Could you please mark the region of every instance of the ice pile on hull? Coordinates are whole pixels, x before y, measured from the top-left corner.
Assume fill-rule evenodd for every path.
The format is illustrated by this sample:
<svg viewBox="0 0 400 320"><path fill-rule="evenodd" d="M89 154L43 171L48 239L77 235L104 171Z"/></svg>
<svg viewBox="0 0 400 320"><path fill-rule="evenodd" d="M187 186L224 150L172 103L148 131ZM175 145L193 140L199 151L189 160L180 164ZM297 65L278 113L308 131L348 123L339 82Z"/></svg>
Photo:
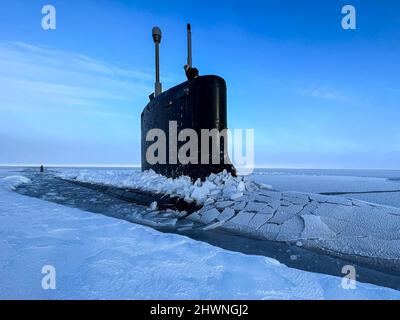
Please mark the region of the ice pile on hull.
<svg viewBox="0 0 400 320"><path fill-rule="evenodd" d="M166 194L183 198L188 202L195 201L200 204L208 203L219 200L233 200L243 196L245 191L254 191L265 188L269 189L272 187L255 183L242 177L234 177L225 171L218 174L211 174L204 182L199 179L193 183L189 177L183 176L174 179L158 174L151 170L142 172L130 169L124 170L84 169L63 169L57 172L57 176L64 179L115 187L136 189L157 194Z"/></svg>

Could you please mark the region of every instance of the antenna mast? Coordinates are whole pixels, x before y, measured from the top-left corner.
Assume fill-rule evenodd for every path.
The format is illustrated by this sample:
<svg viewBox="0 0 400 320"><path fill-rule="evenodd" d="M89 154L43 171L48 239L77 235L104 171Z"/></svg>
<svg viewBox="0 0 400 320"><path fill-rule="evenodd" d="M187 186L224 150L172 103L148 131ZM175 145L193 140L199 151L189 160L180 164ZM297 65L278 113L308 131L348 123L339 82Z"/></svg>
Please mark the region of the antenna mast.
<svg viewBox="0 0 400 320"><path fill-rule="evenodd" d="M158 27L153 27L152 32L153 40L155 44L155 63L156 67L155 74L156 74L155 89L154 96L156 97L160 94L162 93L162 85L160 81L160 77L159 52L159 45L161 41L162 34L160 28Z"/></svg>
<svg viewBox="0 0 400 320"><path fill-rule="evenodd" d="M192 68L192 49L191 32L191 25L189 24L187 24L187 51L188 49L187 63L188 67Z"/></svg>

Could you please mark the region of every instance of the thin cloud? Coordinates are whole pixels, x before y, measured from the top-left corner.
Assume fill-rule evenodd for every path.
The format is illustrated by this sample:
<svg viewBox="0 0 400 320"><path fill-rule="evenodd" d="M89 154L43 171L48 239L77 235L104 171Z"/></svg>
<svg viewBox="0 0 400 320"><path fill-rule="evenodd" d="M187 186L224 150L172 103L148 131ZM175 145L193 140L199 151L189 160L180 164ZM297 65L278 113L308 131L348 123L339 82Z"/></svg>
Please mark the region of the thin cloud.
<svg viewBox="0 0 400 320"><path fill-rule="evenodd" d="M14 108L30 110L40 108L50 104L54 107L58 106L71 107L77 106L98 107L115 106L118 101L137 103L144 103L143 98L152 91L152 75L146 71L125 69L78 54L46 49L19 42L0 42L0 91L2 95L2 101L0 109L10 109Z"/></svg>
<svg viewBox="0 0 400 320"><path fill-rule="evenodd" d="M0 42L0 146L0 162L30 162L77 163L81 160L95 162L99 159L108 163L138 163L137 153L131 151L139 148L140 112L148 100L147 96L153 91L153 73L141 68L125 68L79 54L47 49L20 42Z"/></svg>
<svg viewBox="0 0 400 320"><path fill-rule="evenodd" d="M338 90L324 86L320 86L322 87L304 88L298 88L297 91L302 95L307 97L320 98L318 99L332 100L342 102L347 102L351 101L350 97Z"/></svg>

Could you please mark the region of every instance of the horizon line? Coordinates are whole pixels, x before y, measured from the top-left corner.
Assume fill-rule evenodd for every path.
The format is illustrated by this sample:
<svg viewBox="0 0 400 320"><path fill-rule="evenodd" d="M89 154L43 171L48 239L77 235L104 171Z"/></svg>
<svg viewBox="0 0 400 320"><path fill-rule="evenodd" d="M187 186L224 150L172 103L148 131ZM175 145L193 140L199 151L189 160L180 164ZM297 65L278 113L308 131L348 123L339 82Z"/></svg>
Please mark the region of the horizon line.
<svg viewBox="0 0 400 320"><path fill-rule="evenodd" d="M141 164L52 164L44 165L42 166L50 168L141 168ZM289 167L279 166L267 166L264 165L260 166L255 166L254 169L272 169L295 170L381 170L400 171L400 168L397 169L393 168L334 168L330 168L322 167L324 168L312 167L295 167L287 166ZM35 167L39 167L43 164L2 164L0 162L0 167L30 167L28 168Z"/></svg>

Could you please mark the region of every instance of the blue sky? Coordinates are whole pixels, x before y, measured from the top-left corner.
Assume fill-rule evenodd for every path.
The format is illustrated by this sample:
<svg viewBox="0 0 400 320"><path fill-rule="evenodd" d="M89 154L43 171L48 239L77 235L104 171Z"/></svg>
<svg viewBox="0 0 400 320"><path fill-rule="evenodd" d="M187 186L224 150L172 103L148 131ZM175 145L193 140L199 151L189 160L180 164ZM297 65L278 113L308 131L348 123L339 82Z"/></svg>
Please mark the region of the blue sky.
<svg viewBox="0 0 400 320"><path fill-rule="evenodd" d="M192 22L194 62L202 74L219 74L227 80L228 88L229 128L255 128L255 165L271 167L330 168L387 168L400 169L400 2L367 0L357 1L288 1L148 1L72 0L66 1L1 0L0 9L0 164L140 164L140 114L153 88L153 43L151 37L151 27L158 24L163 31L161 50L161 65L163 88L168 88L184 80L183 67L185 60L185 23ZM57 29L45 31L41 28L41 8L47 4L55 5L57 12ZM341 7L346 4L353 4L357 11L357 30L341 29Z"/></svg>

